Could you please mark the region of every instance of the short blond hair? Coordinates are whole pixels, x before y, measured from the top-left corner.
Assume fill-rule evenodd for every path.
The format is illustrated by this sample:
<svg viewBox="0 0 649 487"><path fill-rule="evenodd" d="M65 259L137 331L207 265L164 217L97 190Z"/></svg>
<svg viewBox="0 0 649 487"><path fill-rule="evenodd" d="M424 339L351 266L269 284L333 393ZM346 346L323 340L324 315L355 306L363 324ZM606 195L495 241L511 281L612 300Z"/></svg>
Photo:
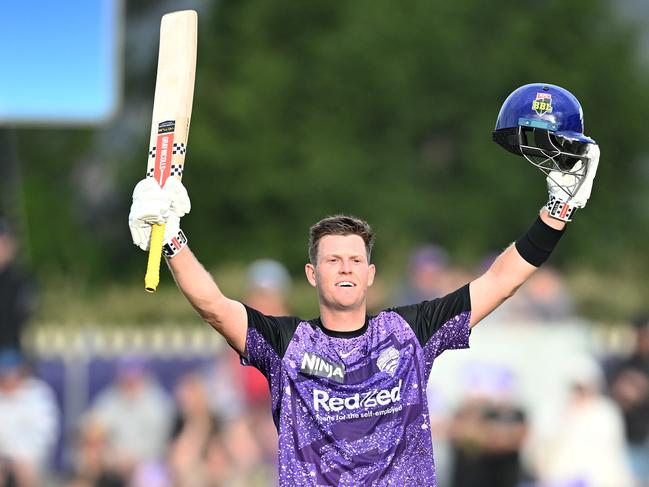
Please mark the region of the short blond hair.
<svg viewBox="0 0 649 487"><path fill-rule="evenodd" d="M318 248L319 242L324 236L331 235L358 235L364 240L368 263L370 259L375 237L374 232L369 224L365 221L359 218L349 215L334 215L322 219L311 227L309 233L309 259L311 264L315 265L317 261Z"/></svg>

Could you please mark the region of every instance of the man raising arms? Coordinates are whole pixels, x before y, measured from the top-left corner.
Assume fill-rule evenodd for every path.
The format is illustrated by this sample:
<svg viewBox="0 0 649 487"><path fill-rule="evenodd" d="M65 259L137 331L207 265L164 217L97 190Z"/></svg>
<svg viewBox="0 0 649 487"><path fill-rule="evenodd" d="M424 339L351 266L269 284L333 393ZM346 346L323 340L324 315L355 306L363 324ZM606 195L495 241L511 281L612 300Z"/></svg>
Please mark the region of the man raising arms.
<svg viewBox="0 0 649 487"><path fill-rule="evenodd" d="M468 348L469 330L515 292L549 256L577 208L584 207L590 194L600 154L595 142L584 135L580 103L567 90L548 84L525 85L512 93L501 108L493 139L508 150L523 156L546 173L551 198L527 233L506 249L482 276L442 298L385 310L374 316L367 316L367 292L374 279L376 270L370 259L374 238L370 225L355 217L341 215L325 218L310 228L309 261L305 266L306 279L317 291L320 316L313 320L268 316L223 295L216 283L186 245L179 250L166 246L167 262L181 291L203 319L222 335L242 357L242 362L256 367L267 377L272 397L272 414L279 433L279 482L281 486L436 485L431 436L425 389L435 358L446 349ZM187 192L179 181L170 178L163 190L149 177L136 185L129 221L135 245L148 249L151 223L167 223L166 240L179 235L179 219L191 209Z"/></svg>

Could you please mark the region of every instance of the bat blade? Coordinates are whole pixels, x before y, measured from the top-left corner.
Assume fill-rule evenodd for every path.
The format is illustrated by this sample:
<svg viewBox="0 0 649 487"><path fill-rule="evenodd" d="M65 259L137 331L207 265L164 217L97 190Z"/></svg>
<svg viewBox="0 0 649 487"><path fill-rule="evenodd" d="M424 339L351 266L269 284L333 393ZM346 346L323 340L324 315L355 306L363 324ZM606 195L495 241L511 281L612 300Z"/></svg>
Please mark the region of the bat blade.
<svg viewBox="0 0 649 487"><path fill-rule="evenodd" d="M191 10L168 13L162 17L160 29L160 42L148 161L146 176L153 177L162 187L170 176L182 179L184 167L192 108L195 76L197 44L197 13ZM158 285L164 230L164 225L153 225L145 282L146 291L154 293Z"/></svg>

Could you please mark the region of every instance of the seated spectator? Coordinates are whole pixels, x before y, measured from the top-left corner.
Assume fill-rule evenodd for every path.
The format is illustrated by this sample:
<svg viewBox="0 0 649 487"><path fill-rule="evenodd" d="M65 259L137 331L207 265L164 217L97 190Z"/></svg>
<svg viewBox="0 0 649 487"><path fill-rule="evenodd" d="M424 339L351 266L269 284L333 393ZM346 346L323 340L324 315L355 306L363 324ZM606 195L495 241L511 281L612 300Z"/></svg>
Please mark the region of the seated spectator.
<svg viewBox="0 0 649 487"><path fill-rule="evenodd" d="M289 273L281 263L270 259L261 259L253 262L247 269L245 294L243 302L247 305L265 314L273 316L285 316L290 314L287 301L292 284ZM270 409L270 395L266 378L255 368L234 366L237 381L242 387L247 407L251 409L261 407L266 415ZM232 354L237 363L240 361L237 353ZM276 442L274 442L272 450L276 450ZM268 422L272 423L269 418Z"/></svg>
<svg viewBox="0 0 649 487"><path fill-rule="evenodd" d="M211 410L220 423L226 423L241 415L246 413L245 400L241 384L238 378L237 372L240 367L237 353L228 347L215 354L214 359L203 368L200 373L208 393Z"/></svg>
<svg viewBox="0 0 649 487"><path fill-rule="evenodd" d="M266 414L270 408L270 395L266 378L257 370L251 367L241 367L239 354L229 349L216 356L214 362L204 369L204 375L213 412L223 423L233 421L242 414L248 414L249 410L261 407ZM290 274L282 264L270 259L261 259L254 262L247 268L243 302L247 305L267 314L279 316L289 314L287 299L291 286ZM273 427L275 441L272 442L272 450L276 452L276 431ZM267 413L267 421L272 427L272 421Z"/></svg>
<svg viewBox="0 0 649 487"><path fill-rule="evenodd" d="M504 366L484 364L472 364L466 371L465 377L468 394L450 424L449 433L452 455L451 486L456 487L516 487L527 477L523 470L520 456L527 432L527 419L524 411L513 400L514 377L511 371Z"/></svg>
<svg viewBox="0 0 649 487"><path fill-rule="evenodd" d="M633 323L634 337L634 347L630 356L614 359L608 368L609 391L611 396L620 407L624 418L625 430L628 447L628 453L637 483L643 487L649 486L649 315L637 316Z"/></svg>
<svg viewBox="0 0 649 487"><path fill-rule="evenodd" d="M0 349L13 348L20 351L22 347L22 340L28 320L34 310L36 302L36 287L33 281L21 267L18 262L17 253L17 240L5 220L0 219Z"/></svg>
<svg viewBox="0 0 649 487"><path fill-rule="evenodd" d="M560 415L556 417L543 436L537 438L532 442L531 451L537 477L545 485L582 485L590 487L631 487L633 483L629 466L625 454L625 442L623 424L621 414L616 404L602 394L604 379L601 368L592 357L573 357L568 371L571 390L567 401Z"/></svg>
<svg viewBox="0 0 649 487"><path fill-rule="evenodd" d="M89 413L107 431L110 454L118 470L125 478L129 478L139 464L162 460L171 425L173 410L171 401L166 392L149 373L144 359L137 357L129 357L121 360L118 366L115 381L98 396Z"/></svg>
<svg viewBox="0 0 649 487"><path fill-rule="evenodd" d="M181 378L176 387L175 393L177 405L176 417L174 421L168 455L168 461L175 486L195 486L208 485L206 467L208 450L213 436L220 433L221 427L216 417L211 411L204 382L200 376L193 374L188 374Z"/></svg>
<svg viewBox="0 0 649 487"><path fill-rule="evenodd" d="M218 487L225 486L230 487L234 487L233 479L234 473L234 469L232 463L225 445L225 440L220 432L216 432L211 436L206 453L206 478L211 482L207 485Z"/></svg>
<svg viewBox="0 0 649 487"><path fill-rule="evenodd" d="M16 485L20 487L35 487L41 485L44 478L43 474L53 450L58 431L59 412L53 392L46 383L30 374L21 353L15 349L0 349L0 485Z"/></svg>
<svg viewBox="0 0 649 487"><path fill-rule="evenodd" d="M107 431L96 419L89 415L81 421L73 453L73 470L72 479L66 487L124 487L128 485L126 476L120 472L116 459L112 458Z"/></svg>
<svg viewBox="0 0 649 487"><path fill-rule="evenodd" d="M234 485L244 487L266 487L277 484L275 465L270 465L264 461L261 445L263 438L259 438L264 433L252 429L252 424L248 416L241 416L225 427L222 435L225 452L230 461L231 467L231 476L229 485ZM275 433L274 437L276 442L277 435Z"/></svg>

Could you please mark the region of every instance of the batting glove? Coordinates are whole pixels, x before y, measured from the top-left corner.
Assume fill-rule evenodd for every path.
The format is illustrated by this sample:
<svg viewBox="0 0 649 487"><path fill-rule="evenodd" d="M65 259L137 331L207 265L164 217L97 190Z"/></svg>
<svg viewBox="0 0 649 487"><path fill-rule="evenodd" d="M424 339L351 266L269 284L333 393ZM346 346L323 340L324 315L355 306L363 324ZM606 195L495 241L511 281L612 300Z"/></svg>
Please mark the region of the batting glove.
<svg viewBox="0 0 649 487"><path fill-rule="evenodd" d="M164 243L167 244L177 238L179 234L184 236L180 228L180 218L190 212L191 204L187 191L181 181L174 177L169 177L162 188L154 178L148 177L139 182L134 188L133 199L129 216L129 226L134 244L146 251L149 250L151 235L151 224L165 224Z"/></svg>
<svg viewBox="0 0 649 487"><path fill-rule="evenodd" d="M545 207L551 216L560 220L567 221L571 221L575 211L579 208L584 208L591 194L593 183L598 167L600 155L600 150L597 144L589 144L585 154L586 161L578 161L572 171L584 176L583 181L574 195L571 197L564 188L574 187L577 182L577 178L575 175L563 173L559 171L551 171L546 179L549 193L549 200Z"/></svg>

